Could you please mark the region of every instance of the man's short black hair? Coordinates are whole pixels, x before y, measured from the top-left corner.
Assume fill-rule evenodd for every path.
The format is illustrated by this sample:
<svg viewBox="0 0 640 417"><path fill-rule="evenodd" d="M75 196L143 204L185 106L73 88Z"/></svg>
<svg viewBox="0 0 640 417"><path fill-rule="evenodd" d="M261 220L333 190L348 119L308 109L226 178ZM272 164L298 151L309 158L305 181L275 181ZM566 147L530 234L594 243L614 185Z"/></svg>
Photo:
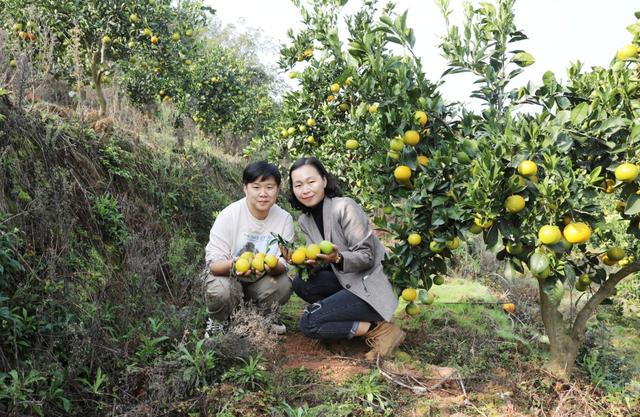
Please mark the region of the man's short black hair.
<svg viewBox="0 0 640 417"><path fill-rule="evenodd" d="M276 166L265 161L257 161L247 165L243 172L243 184L246 185L253 182L258 181L263 181L273 177L279 187L281 183L281 175Z"/></svg>

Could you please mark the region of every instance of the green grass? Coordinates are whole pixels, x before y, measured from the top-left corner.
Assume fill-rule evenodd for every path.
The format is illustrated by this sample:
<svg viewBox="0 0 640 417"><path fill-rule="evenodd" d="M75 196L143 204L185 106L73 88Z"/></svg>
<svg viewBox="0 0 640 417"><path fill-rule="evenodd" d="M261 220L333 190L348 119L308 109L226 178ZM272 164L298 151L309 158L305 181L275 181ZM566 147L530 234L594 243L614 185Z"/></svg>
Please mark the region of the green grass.
<svg viewBox="0 0 640 417"><path fill-rule="evenodd" d="M490 288L483 285L478 282L459 278L446 280L444 284L439 286L434 286L430 289L436 296L435 303L449 303L471 301L489 302L498 301L498 298L491 292Z"/></svg>
<svg viewBox="0 0 640 417"><path fill-rule="evenodd" d="M299 297L294 293L286 304L282 308L280 317L289 330L299 331L299 319L301 314L307 303Z"/></svg>

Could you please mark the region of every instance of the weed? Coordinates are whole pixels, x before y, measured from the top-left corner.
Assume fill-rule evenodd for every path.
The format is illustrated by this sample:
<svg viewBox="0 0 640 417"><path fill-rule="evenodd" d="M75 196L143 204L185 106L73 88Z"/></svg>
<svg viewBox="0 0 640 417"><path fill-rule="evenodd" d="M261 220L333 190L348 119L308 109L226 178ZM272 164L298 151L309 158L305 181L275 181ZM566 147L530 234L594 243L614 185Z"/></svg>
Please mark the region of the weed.
<svg viewBox="0 0 640 417"><path fill-rule="evenodd" d="M160 345L165 341L169 339L167 336L162 336L153 338L143 335L141 338L141 342L137 349L135 353L135 357L142 363L148 363L152 359L159 355L162 351Z"/></svg>
<svg viewBox="0 0 640 417"><path fill-rule="evenodd" d="M388 396L388 389L386 385L382 380L379 371L375 370L366 375L358 375L344 382L338 391L342 399L360 404L369 415L391 415L392 411L390 407L392 403Z"/></svg>
<svg viewBox="0 0 640 417"><path fill-rule="evenodd" d="M24 268L20 262L17 248L20 244L19 230L15 228L8 230L4 224L0 222L0 289L6 289L7 284L12 281L8 278L15 274L24 272Z"/></svg>
<svg viewBox="0 0 640 417"><path fill-rule="evenodd" d="M196 342L193 352L188 350L184 345L180 345L178 351L178 358L183 364L183 380L194 387L201 387L209 384L212 380L212 373L215 369L216 362L215 351L205 348L205 338Z"/></svg>
<svg viewBox="0 0 640 417"><path fill-rule="evenodd" d="M117 201L114 197L107 193L107 194L99 196L94 199L94 209L99 226L105 236L111 239L120 245L124 245L130 236L124 222L124 218L118 207Z"/></svg>
<svg viewBox="0 0 640 417"><path fill-rule="evenodd" d="M231 381L243 388L251 391L260 390L265 390L269 384L269 378L266 369L264 357L260 353L254 356L250 356L247 360L240 358L239 359L243 364L245 366L236 367L232 368L225 373L222 377L223 380Z"/></svg>

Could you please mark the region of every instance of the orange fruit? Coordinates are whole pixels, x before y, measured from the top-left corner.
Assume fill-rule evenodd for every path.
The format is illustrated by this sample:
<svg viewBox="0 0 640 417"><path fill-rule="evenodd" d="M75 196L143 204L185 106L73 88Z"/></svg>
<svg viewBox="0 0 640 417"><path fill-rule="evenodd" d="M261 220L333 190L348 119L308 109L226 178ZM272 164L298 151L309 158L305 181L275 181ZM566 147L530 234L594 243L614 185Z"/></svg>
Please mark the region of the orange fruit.
<svg viewBox="0 0 640 417"><path fill-rule="evenodd" d="M429 159L427 156L423 155L419 155L417 158L418 163L423 166L427 165L429 161Z"/></svg>
<svg viewBox="0 0 640 417"><path fill-rule="evenodd" d="M516 308L515 304L511 303L504 303L502 306L503 310L507 313L512 314L514 314L516 310Z"/></svg>
<svg viewBox="0 0 640 417"><path fill-rule="evenodd" d="M357 140L353 139L350 139L345 142L345 147L350 150L354 150L358 148L359 144Z"/></svg>
<svg viewBox="0 0 640 417"><path fill-rule="evenodd" d="M607 253L608 258L614 261L618 261L622 260L625 256L625 250L620 247L615 246L608 248Z"/></svg>
<svg viewBox="0 0 640 417"><path fill-rule="evenodd" d="M408 181L411 177L412 173L411 169L407 166L403 165L397 167L394 171L394 177L397 182L404 182Z"/></svg>
<svg viewBox="0 0 640 417"><path fill-rule="evenodd" d="M405 312L410 316L414 316L420 313L420 309L419 306L412 302L406 305Z"/></svg>
<svg viewBox="0 0 640 417"><path fill-rule="evenodd" d="M321 253L321 250L319 245L315 244L311 244L307 246L306 251L306 255L307 259L313 260L317 259L317 255Z"/></svg>
<svg viewBox="0 0 640 417"><path fill-rule="evenodd" d="M552 245L560 241L562 237L562 233L558 227L554 225L545 225L540 228L538 235L541 242L546 245Z"/></svg>
<svg viewBox="0 0 640 417"><path fill-rule="evenodd" d="M408 236L407 241L411 246L416 246L420 244L421 242L421 237L420 235L416 233L413 233Z"/></svg>
<svg viewBox="0 0 640 417"><path fill-rule="evenodd" d="M452 239L452 240L447 242L446 244L449 249L456 249L460 246L461 242L459 238L457 236Z"/></svg>
<svg viewBox="0 0 640 417"><path fill-rule="evenodd" d="M324 240L321 243L320 241L319 247L322 253L325 254L329 254L333 252L334 250L334 245L330 241Z"/></svg>
<svg viewBox="0 0 640 417"><path fill-rule="evenodd" d="M278 264L278 259L275 255L269 254L267 255L266 255L264 259L264 263L270 268L275 268Z"/></svg>
<svg viewBox="0 0 640 417"><path fill-rule="evenodd" d="M610 259L607 254L606 254L601 257L602 262L606 265L611 266L616 264L617 262L617 261Z"/></svg>
<svg viewBox="0 0 640 417"><path fill-rule="evenodd" d="M399 152L403 150L404 146L405 146L403 141L401 139L397 139L395 138L390 140L390 148L392 151Z"/></svg>
<svg viewBox="0 0 640 417"><path fill-rule="evenodd" d="M418 144L420 140L420 136L418 132L414 130L408 130L410 131L406 131L403 137L403 140L405 144L409 145L414 146Z"/></svg>
<svg viewBox="0 0 640 417"><path fill-rule="evenodd" d="M481 226L477 224L474 223L469 229L470 232L474 234L478 234L482 233L483 230Z"/></svg>
<svg viewBox="0 0 640 417"><path fill-rule="evenodd" d="M532 161L528 160L524 160L518 165L517 170L519 174L526 177L533 176L537 174L537 165Z"/></svg>
<svg viewBox="0 0 640 417"><path fill-rule="evenodd" d="M444 245L437 241L431 241L429 244L429 248L432 252L437 253L439 253L443 251L444 249Z"/></svg>
<svg viewBox="0 0 640 417"><path fill-rule="evenodd" d="M417 291L413 288L406 288L402 291L401 295L404 300L408 302L413 302L417 297Z"/></svg>
<svg viewBox="0 0 640 417"><path fill-rule="evenodd" d="M251 265L250 261L244 258L239 258L235 263L235 269L236 273L244 273L248 271L250 269Z"/></svg>
<svg viewBox="0 0 640 417"><path fill-rule="evenodd" d="M506 199L505 204L505 208L507 212L512 214L517 213L523 210L525 206L525 201L523 197L519 195L511 195Z"/></svg>
<svg viewBox="0 0 640 417"><path fill-rule="evenodd" d="M416 111L414 115L414 119L422 126L424 126L427 124L428 118L425 112L423 111Z"/></svg>
<svg viewBox="0 0 640 417"><path fill-rule="evenodd" d="M568 242L575 244L580 244L585 242L589 239L591 235L591 231L590 227L586 224L582 222L577 222L575 223L571 223L566 226L563 231L563 235Z"/></svg>
<svg viewBox="0 0 640 417"><path fill-rule="evenodd" d="M260 272L264 271L264 263L265 255L261 253L258 253L254 258L251 263L251 267L256 271Z"/></svg>
<svg viewBox="0 0 640 417"><path fill-rule="evenodd" d="M640 170L637 165L628 162L620 165L614 171L616 179L623 182L631 182L635 180L638 176Z"/></svg>
<svg viewBox="0 0 640 417"><path fill-rule="evenodd" d="M291 257L291 262L294 264L299 265L303 263L306 259L306 251L304 247L296 249L292 254Z"/></svg>
<svg viewBox="0 0 640 417"><path fill-rule="evenodd" d="M480 227L485 230L490 229L493 224L493 220L489 219L484 222L479 217L475 217L477 218L474 218L474 224Z"/></svg>
<svg viewBox="0 0 640 417"><path fill-rule="evenodd" d="M619 50L618 50L616 54L616 58L619 60L625 60L636 57L639 51L639 48L634 44L629 44L624 46Z"/></svg>

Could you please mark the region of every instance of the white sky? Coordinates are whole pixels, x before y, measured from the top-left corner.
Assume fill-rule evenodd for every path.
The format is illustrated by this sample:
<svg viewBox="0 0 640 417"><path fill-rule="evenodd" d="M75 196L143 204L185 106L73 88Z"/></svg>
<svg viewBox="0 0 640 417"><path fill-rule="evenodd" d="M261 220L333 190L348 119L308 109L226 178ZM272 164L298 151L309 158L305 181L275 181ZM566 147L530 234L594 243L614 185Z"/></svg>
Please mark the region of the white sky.
<svg viewBox="0 0 640 417"><path fill-rule="evenodd" d="M535 56L536 62L515 80L519 86L530 80L539 85L543 73L551 69L558 78L565 78L566 70L570 63L579 59L588 67L596 65L607 66L617 49L631 41L632 37L625 27L635 22L634 12L640 10L640 0L519 0L516 4L516 24L530 39L513 44L515 49L523 49ZM258 28L277 45L287 41L286 33L289 28L299 29L301 25L298 11L290 0L206 0L208 4L217 10L217 18L224 24L235 24L240 31L247 27ZM397 0L396 12L401 13L408 9L408 26L414 29L416 37L415 52L421 57L428 77L433 81L437 80L446 67L438 47L440 36L444 34L444 22L433 0ZM442 91L446 99L469 101L469 92L472 87L462 76L448 76ZM265 55L265 62L275 63L279 57L276 50ZM360 1L351 0L346 9L348 13L358 9ZM462 0L451 0L451 7L457 12L461 11ZM451 23L460 25L462 16L460 12L451 17ZM341 32L341 39L345 40L344 32ZM380 7L386 2L380 1Z"/></svg>

